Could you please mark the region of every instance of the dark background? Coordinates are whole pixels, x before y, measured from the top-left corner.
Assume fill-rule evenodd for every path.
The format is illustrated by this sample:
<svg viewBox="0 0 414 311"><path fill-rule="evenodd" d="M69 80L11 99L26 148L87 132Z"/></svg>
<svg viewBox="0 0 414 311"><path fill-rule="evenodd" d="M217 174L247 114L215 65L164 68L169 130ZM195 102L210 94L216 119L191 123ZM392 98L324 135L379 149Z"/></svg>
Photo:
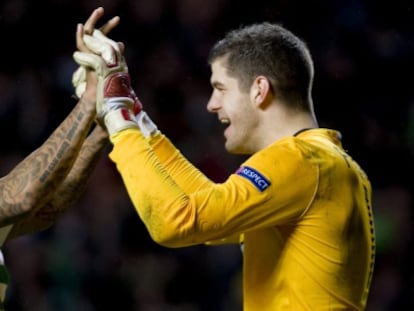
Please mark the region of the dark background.
<svg viewBox="0 0 414 311"><path fill-rule="evenodd" d="M334 0L307 1L165 0L82 1L78 0L0 0L0 131L1 135L0 170L1 177L44 141L75 105L70 77L77 66L71 56L75 48L76 23L85 21L95 7L104 6L106 14L103 22L115 15L121 16L121 24L110 34L115 40L124 42L134 87L149 114L189 159L215 181L222 181L237 168L240 158L226 154L223 145L222 131L215 117L206 112L206 104L211 91L206 56L211 45L229 30L249 23L264 21L280 22L307 42L314 58L316 72L314 91L315 110L321 125L342 131L344 146L369 174L373 185L377 243L376 265L367 310L408 310L414 308L414 272L412 268L413 207L414 96L412 91L414 63L414 1ZM8 310L86 310L184 310L241 310L240 251L237 246L166 249L153 243L134 210L114 166L104 155L80 202L47 231L23 237L7 243L4 248L11 279L7 301Z"/></svg>

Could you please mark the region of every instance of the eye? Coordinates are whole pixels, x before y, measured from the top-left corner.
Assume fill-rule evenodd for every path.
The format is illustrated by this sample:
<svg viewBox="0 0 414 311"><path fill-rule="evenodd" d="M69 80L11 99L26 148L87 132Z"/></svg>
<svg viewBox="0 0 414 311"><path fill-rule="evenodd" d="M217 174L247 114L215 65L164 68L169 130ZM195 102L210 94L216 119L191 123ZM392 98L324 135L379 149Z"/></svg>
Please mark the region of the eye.
<svg viewBox="0 0 414 311"><path fill-rule="evenodd" d="M224 88L220 88L216 87L213 90L213 95L218 96L223 96L224 92L225 94L225 90Z"/></svg>
<svg viewBox="0 0 414 311"><path fill-rule="evenodd" d="M216 91L220 93L224 93L226 90L226 89L222 83L217 82L213 82L212 85L212 86L215 92Z"/></svg>
<svg viewBox="0 0 414 311"><path fill-rule="evenodd" d="M221 93L225 93L226 89L223 87L217 87L216 90Z"/></svg>

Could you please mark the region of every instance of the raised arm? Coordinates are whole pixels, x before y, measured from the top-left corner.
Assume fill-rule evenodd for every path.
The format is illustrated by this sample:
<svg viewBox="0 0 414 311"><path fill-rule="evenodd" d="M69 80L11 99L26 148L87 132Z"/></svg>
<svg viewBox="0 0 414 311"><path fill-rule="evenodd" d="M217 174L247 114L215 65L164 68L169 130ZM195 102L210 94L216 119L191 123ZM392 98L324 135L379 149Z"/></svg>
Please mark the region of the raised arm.
<svg viewBox="0 0 414 311"><path fill-rule="evenodd" d="M38 210L34 210L15 224L7 238L9 240L21 235L32 233L46 229L53 225L58 217L77 202L87 186L87 182L105 148L108 144L108 140L106 132L99 126L96 127L86 140L83 145L74 165L65 179L54 193L52 198L42 207Z"/></svg>
<svg viewBox="0 0 414 311"><path fill-rule="evenodd" d="M95 107L94 103L81 99L65 120L60 125L42 145L28 156L4 177L0 179L0 226L11 224L21 219L28 213L43 206L48 202L67 176L69 172L94 121L95 115Z"/></svg>
<svg viewBox="0 0 414 311"><path fill-rule="evenodd" d="M19 164L6 176L0 180L0 227L10 224L14 224L8 237L10 239L19 235L33 232L50 227L60 214L75 203L83 192L86 186L86 182L107 144L107 134L100 126L96 126L90 135L86 138L94 123L96 116L96 90L92 80L87 90L83 89L78 103L69 115L47 140L43 145L36 150ZM78 25L78 30L87 33L95 28L95 24L104 12L101 7L93 11L85 25ZM106 33L115 27L120 19L116 16L100 28Z"/></svg>

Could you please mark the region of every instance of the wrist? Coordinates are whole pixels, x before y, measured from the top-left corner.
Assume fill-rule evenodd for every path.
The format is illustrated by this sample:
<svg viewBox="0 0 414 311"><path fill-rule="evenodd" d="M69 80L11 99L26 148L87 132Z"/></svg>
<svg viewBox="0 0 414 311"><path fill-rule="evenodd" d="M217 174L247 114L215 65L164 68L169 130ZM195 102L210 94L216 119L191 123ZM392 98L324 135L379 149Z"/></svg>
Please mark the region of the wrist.
<svg viewBox="0 0 414 311"><path fill-rule="evenodd" d="M141 110L135 117L138 126L142 133L145 137L149 137L154 135L158 133L158 129L156 125L150 118L145 111Z"/></svg>
<svg viewBox="0 0 414 311"><path fill-rule="evenodd" d="M110 136L114 135L124 130L132 128L139 128L134 115L131 110L125 107L120 107L120 108L109 111L105 116L103 120L106 128L109 135Z"/></svg>
<svg viewBox="0 0 414 311"><path fill-rule="evenodd" d="M85 111L94 115L96 114L96 104L95 99L84 95L82 95L82 97L78 99L78 105L81 105Z"/></svg>

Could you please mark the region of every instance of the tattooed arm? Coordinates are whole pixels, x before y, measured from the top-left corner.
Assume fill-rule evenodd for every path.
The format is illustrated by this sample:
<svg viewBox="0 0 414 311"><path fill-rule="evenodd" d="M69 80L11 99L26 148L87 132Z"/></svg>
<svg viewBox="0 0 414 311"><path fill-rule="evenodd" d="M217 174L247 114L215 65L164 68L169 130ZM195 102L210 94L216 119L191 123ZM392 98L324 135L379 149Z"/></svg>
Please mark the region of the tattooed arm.
<svg viewBox="0 0 414 311"><path fill-rule="evenodd" d="M68 116L61 124L42 145L28 156L20 163L7 175L0 179L0 227L14 223L22 218L28 213L45 205L51 198L68 174L72 167L84 141L91 127L94 123L95 113L95 103L82 99L75 107Z"/></svg>
<svg viewBox="0 0 414 311"><path fill-rule="evenodd" d="M107 133L98 125L85 141L86 137L94 123L96 112L95 102L96 98L96 75L89 73L87 77L87 87L78 103L69 115L41 147L36 150L19 164L6 176L0 179L0 229L9 224L14 225L8 239L22 234L44 229L51 225L56 218L60 214L77 200L86 186L86 180L95 166L99 156L105 148L107 140ZM79 24L76 35L77 45L81 50L86 51L85 47L79 44L81 36L85 33L92 33L97 21L104 15L104 11L101 7L94 10L84 25ZM100 28L106 34L119 24L119 17L114 17Z"/></svg>
<svg viewBox="0 0 414 311"><path fill-rule="evenodd" d="M53 225L58 217L69 208L75 204L83 193L87 185L87 182L100 157L108 144L108 139L106 131L99 126L96 127L86 140L83 145L78 157L72 169L66 178L59 187L50 200L41 209L32 211L24 218L16 223L13 227L7 238L9 240L20 235L32 233L46 229Z"/></svg>

